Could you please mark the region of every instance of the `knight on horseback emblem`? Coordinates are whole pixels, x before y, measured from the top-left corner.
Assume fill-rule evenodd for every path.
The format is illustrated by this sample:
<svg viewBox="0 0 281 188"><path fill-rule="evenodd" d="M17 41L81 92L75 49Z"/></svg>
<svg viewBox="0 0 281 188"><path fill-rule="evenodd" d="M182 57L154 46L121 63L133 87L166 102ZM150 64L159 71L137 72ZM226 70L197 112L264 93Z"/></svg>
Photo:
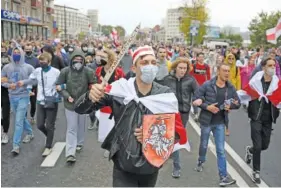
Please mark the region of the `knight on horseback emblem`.
<svg viewBox="0 0 281 188"><path fill-rule="evenodd" d="M147 115L144 117L143 126L143 152L147 160L153 165L157 167L160 167L169 157L173 150L174 145L175 125L175 118L174 114L163 114L161 115Z"/></svg>

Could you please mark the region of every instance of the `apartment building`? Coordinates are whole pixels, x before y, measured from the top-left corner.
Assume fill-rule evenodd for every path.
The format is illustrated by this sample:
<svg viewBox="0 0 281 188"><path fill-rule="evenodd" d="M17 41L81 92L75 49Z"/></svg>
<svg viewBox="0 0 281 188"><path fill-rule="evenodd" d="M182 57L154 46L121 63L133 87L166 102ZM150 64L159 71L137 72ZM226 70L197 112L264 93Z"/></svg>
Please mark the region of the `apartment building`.
<svg viewBox="0 0 281 188"><path fill-rule="evenodd" d="M176 38L180 40L183 39L183 36L181 32L180 31L179 26L180 28L180 23L179 18L182 17L184 12L183 9L179 8L174 8L176 9L168 9L166 14L165 23L165 41L172 40Z"/></svg>
<svg viewBox="0 0 281 188"><path fill-rule="evenodd" d="M91 10L88 10L87 14L89 18L89 22L91 26L93 32L97 32L99 31L98 24L98 10L93 9L89 9Z"/></svg>
<svg viewBox="0 0 281 188"><path fill-rule="evenodd" d="M55 5L54 8L55 9L54 20L56 21L56 25L60 34L59 36L62 40L66 39L70 39L77 38L77 35L81 33L87 34L89 31L89 19L87 15L83 13L78 9L66 6L59 5Z"/></svg>
<svg viewBox="0 0 281 188"><path fill-rule="evenodd" d="M21 38L25 38L30 40L37 39L46 39L51 37L52 31L53 22L54 4L54 0L1 0L1 37L2 41Z"/></svg>

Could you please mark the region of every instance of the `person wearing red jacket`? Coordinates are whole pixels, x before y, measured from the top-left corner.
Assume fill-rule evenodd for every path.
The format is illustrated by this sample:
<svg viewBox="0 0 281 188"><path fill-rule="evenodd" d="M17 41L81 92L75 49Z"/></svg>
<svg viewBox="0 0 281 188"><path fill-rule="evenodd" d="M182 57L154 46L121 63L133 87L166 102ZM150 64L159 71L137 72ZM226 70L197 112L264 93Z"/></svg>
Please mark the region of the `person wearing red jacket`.
<svg viewBox="0 0 281 188"><path fill-rule="evenodd" d="M198 53L197 56L197 63L196 61L193 65L193 69L190 73L196 80L200 87L202 85L207 81L210 80L211 77L210 68L208 64L204 63L204 54L202 53ZM199 116L198 115L198 107L194 106L193 106L195 121L198 121Z"/></svg>
<svg viewBox="0 0 281 188"><path fill-rule="evenodd" d="M115 60L116 56L114 52L106 48L103 52L99 53L101 58L101 66L96 69L96 73L97 81L98 83L102 83L104 77L109 69L111 65ZM108 134L114 124L113 120L108 118L112 112L112 109L108 106L107 106L100 109L100 115L99 119L100 123L105 124L106 127L101 127L100 126L99 132L99 141L102 142L107 134ZM108 81L108 84L110 84L117 80L121 78L125 78L125 75L122 69L123 68L118 67L112 75ZM104 151L104 157L108 158L108 151ZM102 130L100 130L100 129L104 129Z"/></svg>

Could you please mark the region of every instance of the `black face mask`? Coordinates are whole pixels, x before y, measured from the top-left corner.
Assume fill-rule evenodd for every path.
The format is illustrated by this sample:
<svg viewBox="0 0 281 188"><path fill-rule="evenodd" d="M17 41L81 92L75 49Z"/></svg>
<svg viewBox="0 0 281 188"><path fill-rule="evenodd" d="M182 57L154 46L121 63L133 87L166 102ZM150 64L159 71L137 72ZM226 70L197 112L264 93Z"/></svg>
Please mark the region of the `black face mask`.
<svg viewBox="0 0 281 188"><path fill-rule="evenodd" d="M45 63L40 63L40 67L43 69L47 69L49 65Z"/></svg>
<svg viewBox="0 0 281 188"><path fill-rule="evenodd" d="M101 66L105 66L107 63L105 60L101 59L100 61L101 63L100 64Z"/></svg>
<svg viewBox="0 0 281 188"><path fill-rule="evenodd" d="M120 51L116 51L117 54L120 54Z"/></svg>
<svg viewBox="0 0 281 188"><path fill-rule="evenodd" d="M98 46L98 50L102 50L103 47L102 46Z"/></svg>
<svg viewBox="0 0 281 188"><path fill-rule="evenodd" d="M26 55L29 56L33 55L32 54L32 51L26 51Z"/></svg>

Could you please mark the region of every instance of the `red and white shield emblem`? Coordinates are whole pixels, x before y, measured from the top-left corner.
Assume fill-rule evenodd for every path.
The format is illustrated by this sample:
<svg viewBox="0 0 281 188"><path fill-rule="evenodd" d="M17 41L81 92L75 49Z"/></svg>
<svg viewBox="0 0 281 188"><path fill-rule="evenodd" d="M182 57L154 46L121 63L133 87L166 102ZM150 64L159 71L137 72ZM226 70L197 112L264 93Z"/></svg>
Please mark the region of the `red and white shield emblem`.
<svg viewBox="0 0 281 188"><path fill-rule="evenodd" d="M159 115L144 115L143 120L143 142L142 149L143 153L147 160L150 164L156 167L159 167L164 164L164 163L169 157L172 152L174 147L175 129L175 114L161 114Z"/></svg>

